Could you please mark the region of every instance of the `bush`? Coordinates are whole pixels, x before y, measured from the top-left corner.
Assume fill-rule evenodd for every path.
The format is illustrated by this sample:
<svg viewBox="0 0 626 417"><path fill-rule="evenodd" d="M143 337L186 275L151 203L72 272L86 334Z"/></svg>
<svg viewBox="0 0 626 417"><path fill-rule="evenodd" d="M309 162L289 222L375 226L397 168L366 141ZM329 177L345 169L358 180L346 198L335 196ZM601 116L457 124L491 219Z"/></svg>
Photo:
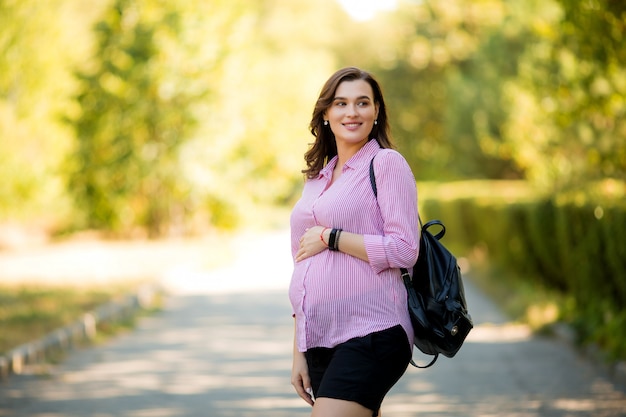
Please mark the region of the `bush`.
<svg viewBox="0 0 626 417"><path fill-rule="evenodd" d="M562 295L564 300L574 300L560 305L560 318L576 326L584 342L597 342L614 357L626 358L626 315L620 308L626 304L626 204L624 197L626 185L609 182L605 182L581 189L574 193L547 196L534 193L526 183L471 181L440 185L428 184L420 188L420 211L424 219L440 218L447 226L446 245L458 252L469 254L477 248L486 251L489 261L511 274L498 279L513 280L519 276L533 284Z"/></svg>

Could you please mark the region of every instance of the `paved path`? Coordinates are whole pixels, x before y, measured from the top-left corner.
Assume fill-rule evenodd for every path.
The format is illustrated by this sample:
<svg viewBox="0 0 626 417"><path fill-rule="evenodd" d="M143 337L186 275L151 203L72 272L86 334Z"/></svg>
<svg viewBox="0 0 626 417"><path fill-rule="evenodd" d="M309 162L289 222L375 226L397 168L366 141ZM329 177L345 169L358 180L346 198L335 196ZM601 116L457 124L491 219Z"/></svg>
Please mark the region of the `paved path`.
<svg viewBox="0 0 626 417"><path fill-rule="evenodd" d="M31 417L183 417L304 417L309 415L309 407L296 396L290 385L292 322L286 291L290 267L287 234L277 233L268 236L244 239L239 244L241 256L231 267L208 273L187 264L164 270L161 278L173 293L162 313L142 319L135 331L117 337L100 346L73 351L61 365L50 368L48 373L15 376L0 386L0 416ZM469 305L477 325L455 359L441 358L434 367L426 370L409 369L382 406L385 417L501 416L520 417L609 417L626 416L626 395L599 370L562 342L551 339L531 337L525 328L509 324L494 306L467 282L466 287Z"/></svg>

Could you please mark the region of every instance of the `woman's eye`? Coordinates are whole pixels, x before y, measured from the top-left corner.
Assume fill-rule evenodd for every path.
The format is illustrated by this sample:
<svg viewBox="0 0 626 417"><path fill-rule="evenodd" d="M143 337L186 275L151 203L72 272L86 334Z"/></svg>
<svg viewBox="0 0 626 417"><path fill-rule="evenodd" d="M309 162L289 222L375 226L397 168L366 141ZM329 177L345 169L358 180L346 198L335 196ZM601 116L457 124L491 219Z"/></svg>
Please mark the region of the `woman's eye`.
<svg viewBox="0 0 626 417"><path fill-rule="evenodd" d="M367 107L370 105L370 101L366 101L368 100L364 101L360 101L356 102L356 106L359 107ZM339 107L344 107L348 105L350 103L342 101L337 101L332 105Z"/></svg>

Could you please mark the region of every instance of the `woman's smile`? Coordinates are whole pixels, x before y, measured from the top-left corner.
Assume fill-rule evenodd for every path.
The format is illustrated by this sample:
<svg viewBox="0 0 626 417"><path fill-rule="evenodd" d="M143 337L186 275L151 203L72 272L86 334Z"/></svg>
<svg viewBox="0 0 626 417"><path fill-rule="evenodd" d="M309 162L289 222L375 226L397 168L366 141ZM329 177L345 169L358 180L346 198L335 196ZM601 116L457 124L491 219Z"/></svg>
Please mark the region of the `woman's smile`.
<svg viewBox="0 0 626 417"><path fill-rule="evenodd" d="M344 123L342 124L346 129L351 130L355 130L361 127L362 125L362 123L352 122L348 122L350 123Z"/></svg>

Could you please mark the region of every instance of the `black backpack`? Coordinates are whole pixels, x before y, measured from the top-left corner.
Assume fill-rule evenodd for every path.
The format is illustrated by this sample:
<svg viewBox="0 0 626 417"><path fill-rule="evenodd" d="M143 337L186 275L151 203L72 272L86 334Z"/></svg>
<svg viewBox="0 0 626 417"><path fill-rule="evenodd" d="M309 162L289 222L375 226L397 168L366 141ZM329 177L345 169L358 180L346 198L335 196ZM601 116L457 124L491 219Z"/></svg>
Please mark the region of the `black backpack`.
<svg viewBox="0 0 626 417"><path fill-rule="evenodd" d="M426 368L432 366L440 354L450 358L455 356L473 326L473 322L467 310L461 273L455 257L438 241L444 236L446 229L440 220L432 220L423 225L419 219L421 229L419 255L413 270L412 278L405 267L400 270L407 290L409 311L415 335L414 344L423 353L435 356L428 365L419 366L411 359L411 364L419 368ZM377 198L377 189L372 158L370 165L370 179L374 194ZM441 226L441 231L434 236L427 230L433 225Z"/></svg>

